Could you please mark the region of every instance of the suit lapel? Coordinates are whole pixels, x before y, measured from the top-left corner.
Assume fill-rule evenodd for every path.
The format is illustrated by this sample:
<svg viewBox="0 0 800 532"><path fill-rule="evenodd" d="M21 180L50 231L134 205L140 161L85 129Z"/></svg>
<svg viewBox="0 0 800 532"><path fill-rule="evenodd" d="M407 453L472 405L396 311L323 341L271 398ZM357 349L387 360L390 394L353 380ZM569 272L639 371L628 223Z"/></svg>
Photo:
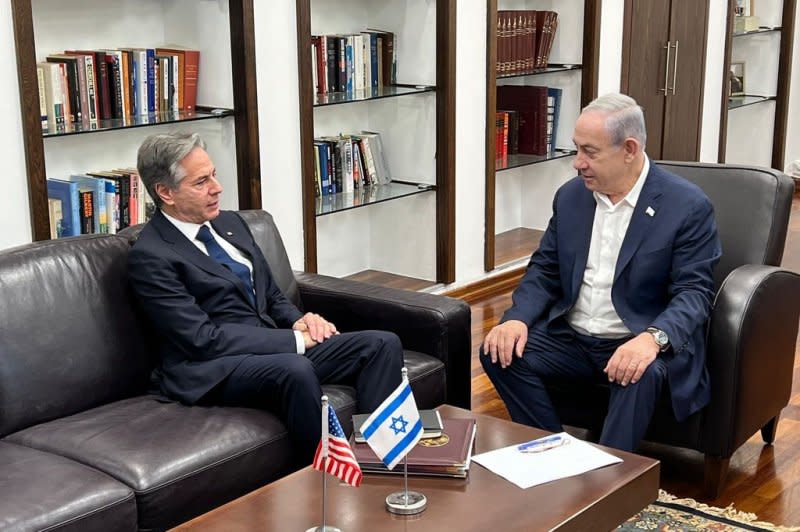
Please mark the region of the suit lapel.
<svg viewBox="0 0 800 532"><path fill-rule="evenodd" d="M155 225L164 241L172 245L175 250L187 260L210 274L227 279L235 284L247 301L250 300L240 279L232 272L201 251L197 246L186 238L172 223L167 220L159 209L154 216L151 222ZM220 235L226 235L225 230L218 229L217 224L211 223Z"/></svg>
<svg viewBox="0 0 800 532"><path fill-rule="evenodd" d="M596 202L593 195L589 190L584 188L581 192L579 202L575 213L569 213L561 219L565 220L574 217L574 225L572 231L575 236L576 242L576 254L573 266L571 281L571 295L576 298L579 288L587 263L592 231L596 208Z"/></svg>
<svg viewBox="0 0 800 532"><path fill-rule="evenodd" d="M253 258L256 256L251 243L252 241L243 226L243 222L234 214L225 211L221 211L219 216L210 223L219 235L245 255L250 260L253 270L253 281L256 297L257 310L260 312L265 306L265 297L262 290L259 290L259 281L262 280L264 274L261 263ZM239 289L244 293L244 286L238 282Z"/></svg>
<svg viewBox="0 0 800 532"><path fill-rule="evenodd" d="M652 233L653 226L659 216L664 214L660 212L661 185L658 173L655 165L651 163L650 170L637 202L621 247L615 269L614 282L618 279L620 274L624 270L647 235Z"/></svg>

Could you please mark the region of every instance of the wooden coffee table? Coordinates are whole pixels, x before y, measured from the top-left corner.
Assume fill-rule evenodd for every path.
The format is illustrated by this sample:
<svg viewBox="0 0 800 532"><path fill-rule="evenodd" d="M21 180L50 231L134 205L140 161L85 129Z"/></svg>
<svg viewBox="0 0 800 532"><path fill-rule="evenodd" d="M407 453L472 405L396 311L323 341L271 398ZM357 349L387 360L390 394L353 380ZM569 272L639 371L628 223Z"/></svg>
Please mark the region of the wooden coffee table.
<svg viewBox="0 0 800 532"><path fill-rule="evenodd" d="M526 489L522 489L473 462L468 479L421 477L409 477L409 489L423 492L428 500L427 509L419 515L407 517L392 515L385 510L385 499L388 494L403 488L402 476L367 474L359 488L351 488L329 475L327 482L327 524L348 532L371 530L402 531L462 530L466 531L611 530L657 498L659 481L659 461L612 449L603 449L621 458L623 462L577 476ZM321 473L307 467L200 516L176 528L181 531L303 531L321 523ZM477 419L476 454L543 436L547 432L446 405L439 408L444 418L473 418Z"/></svg>

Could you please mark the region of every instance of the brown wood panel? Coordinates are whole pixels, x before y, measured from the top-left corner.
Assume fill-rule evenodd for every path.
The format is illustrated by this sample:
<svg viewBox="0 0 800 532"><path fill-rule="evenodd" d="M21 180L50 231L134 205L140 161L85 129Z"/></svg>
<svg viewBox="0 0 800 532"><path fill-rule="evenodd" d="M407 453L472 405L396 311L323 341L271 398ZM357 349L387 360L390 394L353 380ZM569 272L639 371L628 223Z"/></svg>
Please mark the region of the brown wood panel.
<svg viewBox="0 0 800 532"><path fill-rule="evenodd" d="M717 161L724 164L726 157L727 133L729 93L729 73L731 60L732 46L732 39L734 23L733 14L736 0L729 0L726 24L726 32L724 54L722 73L722 88L720 108L720 130Z"/></svg>
<svg viewBox="0 0 800 532"><path fill-rule="evenodd" d="M436 113L437 137L437 147L436 162L437 174L436 215L437 281L447 283L455 281L455 123L456 101L455 91L456 73L456 0L438 0L436 4L437 29L436 64L437 104Z"/></svg>
<svg viewBox="0 0 800 532"><path fill-rule="evenodd" d="M779 61L774 132L773 137L772 167L783 171L785 158L786 138L789 116L789 105L791 73L796 6L796 0L783 0L782 26Z"/></svg>
<svg viewBox="0 0 800 532"><path fill-rule="evenodd" d="M602 0L586 0L584 6L584 37L582 57L582 76L581 99L581 107L585 106L598 96L598 77L600 45L601 7Z"/></svg>
<svg viewBox="0 0 800 532"><path fill-rule="evenodd" d="M485 205L484 216L485 220L484 229L484 271L492 271L495 266L495 214L496 192L496 171L495 167L496 151L496 131L495 127L496 105L496 73L497 51L497 0L487 0L486 63L486 106L485 129L486 144L485 149Z"/></svg>
<svg viewBox="0 0 800 532"><path fill-rule="evenodd" d="M436 285L436 282L394 274L376 270L365 270L360 272L343 277L345 279L352 280L385 287L416 291L422 290Z"/></svg>
<svg viewBox="0 0 800 532"><path fill-rule="evenodd" d="M49 222L49 210L47 196L44 151L38 96L38 86L31 0L12 0L11 4L15 36L22 125L28 183L28 189L33 241L50 239Z"/></svg>
<svg viewBox="0 0 800 532"><path fill-rule="evenodd" d="M229 3L229 13L231 40L231 54L235 119L239 209L260 209L262 205L261 200L261 178L259 141L255 47L254 36L253 0L234 0Z"/></svg>
<svg viewBox="0 0 800 532"><path fill-rule="evenodd" d="M665 101L663 130L664 140L660 157L667 160L695 161L699 159L706 49L708 23L708 0L672 0L669 40L672 44L670 72L670 92ZM648 141L648 152L651 145Z"/></svg>
<svg viewBox="0 0 800 532"><path fill-rule="evenodd" d="M533 252L537 249L544 231L527 228L516 228L496 235L495 256L496 264L501 265L516 261L525 258L529 258Z"/></svg>
<svg viewBox="0 0 800 532"><path fill-rule="evenodd" d="M296 0L297 38L298 59L300 136L302 203L304 238L305 271L314 272L318 271L314 171L313 138L314 134L313 115L313 94L311 66L308 59L311 51L311 43L310 0Z"/></svg>
<svg viewBox="0 0 800 532"><path fill-rule="evenodd" d="M663 141L663 127L665 103L664 89L667 82L665 75L667 51L664 47L669 39L670 0L651 0L646 2L626 0L623 33L623 66L621 84L621 90L635 99L644 110L647 129L647 152L652 159L661 159L661 148Z"/></svg>
<svg viewBox="0 0 800 532"><path fill-rule="evenodd" d="M777 437L773 445L765 445L757 433L732 455L726 484L717 499L707 499L703 492L704 458L699 452L645 443L642 453L658 459L662 462L661 488L679 497L691 497L712 505L725 507L732 503L739 510L756 513L760 519L788 526L800 526L800 419L800 341L798 341L795 357L793 385L789 405L783 410L777 432ZM478 301L471 303L472 317L472 411L508 419L507 411L491 383L485 375L478 360L478 350L486 334L494 326L511 303L511 289L507 288L487 295ZM783 262L784 268L800 273L800 193L794 198Z"/></svg>

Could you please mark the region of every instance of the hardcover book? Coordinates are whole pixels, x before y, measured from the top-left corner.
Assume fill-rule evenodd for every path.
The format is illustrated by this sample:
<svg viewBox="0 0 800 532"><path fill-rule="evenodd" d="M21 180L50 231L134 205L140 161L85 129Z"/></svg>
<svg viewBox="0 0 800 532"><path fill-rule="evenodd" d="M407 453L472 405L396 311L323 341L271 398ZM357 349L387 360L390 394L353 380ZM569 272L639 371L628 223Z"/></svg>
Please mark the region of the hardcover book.
<svg viewBox="0 0 800 532"><path fill-rule="evenodd" d="M445 476L450 477L465 478L469 470L476 429L475 419L450 419L446 418L442 420L443 428L441 437L420 440L417 444L407 455L409 475ZM351 444L354 454L362 469L366 473L403 474L404 469L403 465L398 465L392 471L388 470L371 449L367 443L361 443L355 442L355 433L351 438Z"/></svg>

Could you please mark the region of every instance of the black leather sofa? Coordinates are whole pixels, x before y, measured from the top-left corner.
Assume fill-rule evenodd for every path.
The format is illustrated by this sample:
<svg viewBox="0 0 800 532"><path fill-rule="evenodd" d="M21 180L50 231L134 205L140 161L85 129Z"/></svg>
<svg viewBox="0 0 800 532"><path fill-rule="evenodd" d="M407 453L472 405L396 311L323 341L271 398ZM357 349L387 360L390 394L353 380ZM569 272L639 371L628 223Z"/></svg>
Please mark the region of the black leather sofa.
<svg viewBox="0 0 800 532"><path fill-rule="evenodd" d="M30 244L0 252L0 469L0 530L61 530L94 531L159 530L168 528L287 474L293 468L292 450L283 424L269 412L245 408L189 407L148 394L150 374L155 362L149 355L147 326L138 316L125 278L129 241L138 234L134 228L123 235L86 236ZM417 402L423 409L446 402L470 408L470 310L461 300L397 290L309 274L294 276L273 219L263 211L242 212L285 293L302 308L326 315L343 331L366 327L396 331L406 348L406 363ZM324 387L348 432L355 403L353 390L344 386Z"/></svg>

